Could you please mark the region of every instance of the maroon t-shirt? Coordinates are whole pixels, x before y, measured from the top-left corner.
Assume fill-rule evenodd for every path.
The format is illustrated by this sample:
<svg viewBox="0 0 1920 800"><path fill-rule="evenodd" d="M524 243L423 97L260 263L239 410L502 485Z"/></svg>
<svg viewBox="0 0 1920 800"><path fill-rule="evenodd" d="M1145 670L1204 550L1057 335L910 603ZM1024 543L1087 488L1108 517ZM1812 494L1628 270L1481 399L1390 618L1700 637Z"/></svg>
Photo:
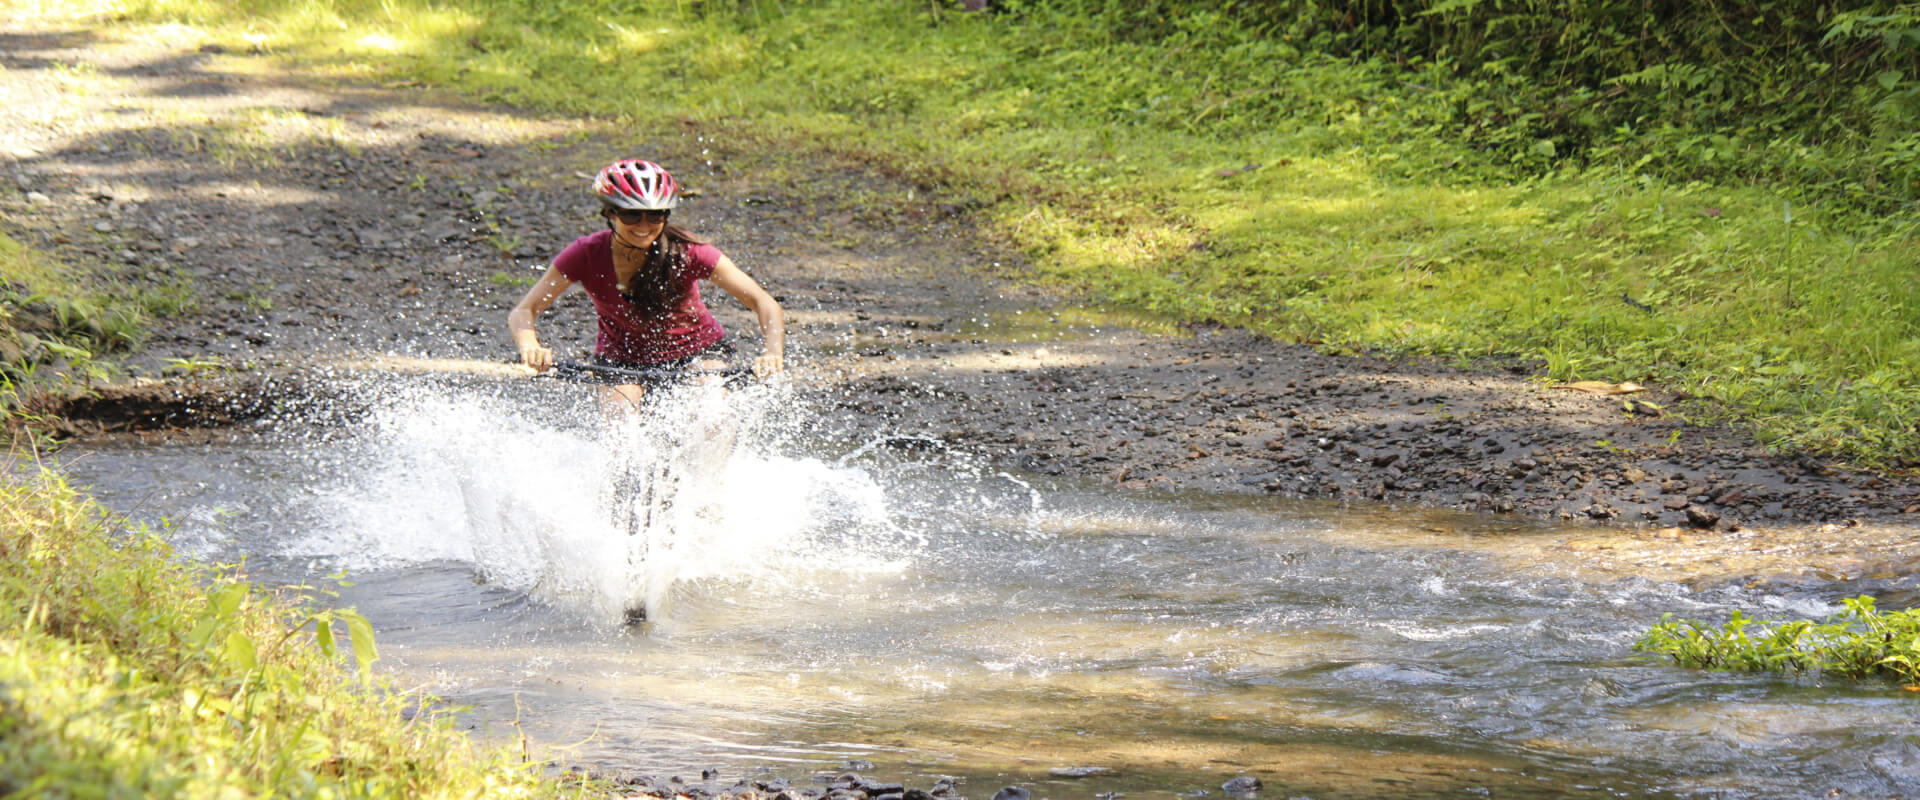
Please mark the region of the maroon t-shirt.
<svg viewBox="0 0 1920 800"><path fill-rule="evenodd" d="M640 364L652 364L694 355L724 338L724 331L701 299L697 282L710 277L722 254L716 247L704 244L689 245L673 277L675 287L685 295L678 307L661 316L639 312L618 290L612 255L612 231L605 230L579 238L561 252L552 265L564 276L580 285L593 301L598 317L598 335L595 351L601 357Z"/></svg>

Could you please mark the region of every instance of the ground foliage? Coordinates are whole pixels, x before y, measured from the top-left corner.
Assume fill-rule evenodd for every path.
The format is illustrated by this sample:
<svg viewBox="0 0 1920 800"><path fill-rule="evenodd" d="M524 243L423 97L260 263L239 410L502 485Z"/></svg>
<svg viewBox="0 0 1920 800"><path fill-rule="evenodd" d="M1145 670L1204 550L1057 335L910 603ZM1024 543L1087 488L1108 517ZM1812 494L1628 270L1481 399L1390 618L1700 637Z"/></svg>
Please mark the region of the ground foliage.
<svg viewBox="0 0 1920 800"><path fill-rule="evenodd" d="M555 785L504 752L476 752L444 715L368 688L375 646L368 621L351 611L318 609L299 596L268 597L229 570L215 573L179 563L158 533L129 527L52 476L12 468L0 473L0 795L24 797L522 797L585 794L585 788ZM343 659L357 667L357 680L344 669Z"/></svg>
<svg viewBox="0 0 1920 800"><path fill-rule="evenodd" d="M1293 43L1303 51L1393 64L1404 81L1445 99L1420 110L1444 126L1435 133L1475 145L1535 170L1562 162L1625 161L1638 170L1678 179L1744 179L1762 183L1807 202L1836 202L1884 213L1911 211L1920 195L1920 3L1887 1L1842 3L1829 0L1576 0L1002 0L1002 8L1063 10L1100 21L1116 36L1149 45L1189 33L1193 20L1219 15L1252 39ZM1249 94L1236 110L1243 119L1276 121L1290 112L1283 101Z"/></svg>
<svg viewBox="0 0 1920 800"><path fill-rule="evenodd" d="M1635 645L1638 650L1666 655L1682 666L1738 671L1820 672L1851 678L1888 677L1909 685L1920 684L1920 610L1880 612L1873 597L1864 595L1843 600L1843 611L1823 621L1763 622L1734 611L1724 626L1667 615Z"/></svg>
<svg viewBox="0 0 1920 800"><path fill-rule="evenodd" d="M1032 255L1029 277L1176 319L1241 325L1283 339L1395 352L1530 358L1550 377L1658 382L1750 420L1769 443L1887 467L1920 460L1920 291L1914 207L1916 5L1909 3L1725 2L1418 2L1001 0L990 13L964 13L946 2L719 0L341 0L327 1L101 0L117 17L193 26L229 51L271 54L311 70L462 88L484 98L617 120L636 136L701 134L719 159L760 157L759 175L800 174L845 160L875 163L960 202L976 235L1003 239ZM701 165L677 165L697 183Z"/></svg>
<svg viewBox="0 0 1920 800"><path fill-rule="evenodd" d="M35 393L111 377L114 371L107 357L137 347L144 338L151 305L141 296L118 291L91 270L78 268L29 248L0 231L0 420L19 421L21 400Z"/></svg>

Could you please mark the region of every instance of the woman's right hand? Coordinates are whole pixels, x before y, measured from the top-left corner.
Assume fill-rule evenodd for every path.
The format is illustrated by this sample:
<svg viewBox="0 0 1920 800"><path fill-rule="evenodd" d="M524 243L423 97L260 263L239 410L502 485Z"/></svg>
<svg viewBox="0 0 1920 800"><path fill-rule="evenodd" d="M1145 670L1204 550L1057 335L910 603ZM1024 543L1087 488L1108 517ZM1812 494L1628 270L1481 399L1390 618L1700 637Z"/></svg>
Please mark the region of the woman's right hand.
<svg viewBox="0 0 1920 800"><path fill-rule="evenodd" d="M553 366L554 360L553 350L536 344L528 344L520 347L520 359L522 364L531 368L538 372L544 372Z"/></svg>

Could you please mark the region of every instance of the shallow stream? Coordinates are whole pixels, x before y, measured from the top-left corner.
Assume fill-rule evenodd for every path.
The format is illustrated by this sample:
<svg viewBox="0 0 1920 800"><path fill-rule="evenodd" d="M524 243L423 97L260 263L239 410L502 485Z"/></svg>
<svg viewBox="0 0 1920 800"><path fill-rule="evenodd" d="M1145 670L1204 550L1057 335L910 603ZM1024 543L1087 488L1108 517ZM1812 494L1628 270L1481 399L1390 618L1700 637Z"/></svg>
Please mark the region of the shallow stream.
<svg viewBox="0 0 1920 800"><path fill-rule="evenodd" d="M602 504L614 447L584 390L417 379L352 385L326 414L290 414L252 433L207 441L99 442L65 452L65 471L113 507L161 526L190 557L244 566L263 585L350 579L338 598L375 621L386 676L471 709L467 718L489 736L528 738L564 761L673 773L774 774L799 782L866 760L879 776L922 787L952 775L971 798L1017 783L1044 797L1192 797L1242 773L1262 778L1266 797L1715 797L1910 796L1920 783L1920 701L1890 685L1694 672L1630 652L1635 638L1664 612L1720 620L1733 608L1769 618L1825 616L1838 598L1591 577L1573 553L1538 546L1556 531L1480 517L1365 510L1238 496L1129 494L999 472L974 455L886 431L865 442L819 442L777 389L756 388L722 406L665 403L648 418L693 437L719 423L739 438L682 496L671 540L655 546L648 623L623 622L633 591L626 531Z"/></svg>

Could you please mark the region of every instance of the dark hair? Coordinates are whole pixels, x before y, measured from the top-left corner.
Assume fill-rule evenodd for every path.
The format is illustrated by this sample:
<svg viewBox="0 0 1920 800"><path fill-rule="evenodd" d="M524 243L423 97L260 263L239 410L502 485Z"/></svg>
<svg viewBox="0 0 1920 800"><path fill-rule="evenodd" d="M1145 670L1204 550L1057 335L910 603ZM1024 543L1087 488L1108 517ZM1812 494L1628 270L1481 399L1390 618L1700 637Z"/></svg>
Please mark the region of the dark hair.
<svg viewBox="0 0 1920 800"><path fill-rule="evenodd" d="M685 266L687 247L696 244L705 244L706 240L687 229L668 222L645 255L640 269L632 276L623 295L640 312L651 315L661 315L671 312L684 300L688 292L681 288L675 278ZM602 216L616 210L612 205L603 205ZM619 247L622 242L615 236L611 246ZM612 228L612 219L607 219L607 225Z"/></svg>

